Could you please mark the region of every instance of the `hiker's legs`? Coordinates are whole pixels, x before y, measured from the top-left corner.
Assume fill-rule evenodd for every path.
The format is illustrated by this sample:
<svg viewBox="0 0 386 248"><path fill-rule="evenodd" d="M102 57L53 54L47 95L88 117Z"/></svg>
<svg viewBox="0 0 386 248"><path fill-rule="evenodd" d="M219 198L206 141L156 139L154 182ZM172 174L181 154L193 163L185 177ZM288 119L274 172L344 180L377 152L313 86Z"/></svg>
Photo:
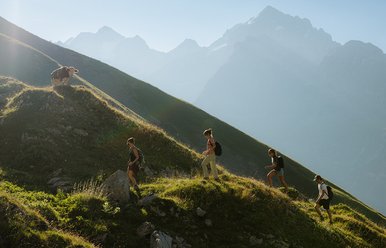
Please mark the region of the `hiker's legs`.
<svg viewBox="0 0 386 248"><path fill-rule="evenodd" d="M322 221L323 217L321 213L320 208L320 207L319 203L316 203L314 209L315 207L316 212L317 212L321 219Z"/></svg>
<svg viewBox="0 0 386 248"><path fill-rule="evenodd" d="M216 165L216 159L214 154L210 154L212 155L209 155L210 159L210 162L211 170L215 179L218 179L218 171Z"/></svg>
<svg viewBox="0 0 386 248"><path fill-rule="evenodd" d="M271 170L267 175L267 181L269 186L272 187L272 177L276 175L276 171L275 170Z"/></svg>
<svg viewBox="0 0 386 248"><path fill-rule="evenodd" d="M132 170L128 170L128 176L131 183L133 187L137 186L137 182L135 178L134 173Z"/></svg>
<svg viewBox="0 0 386 248"><path fill-rule="evenodd" d="M203 171L203 176L204 178L208 178L209 177L208 172L207 164L211 161L210 160L209 156L206 156L204 160L203 160L201 164Z"/></svg>
<svg viewBox="0 0 386 248"><path fill-rule="evenodd" d="M333 223L331 211L329 209L327 210L326 210L328 214L329 219L331 224Z"/></svg>
<svg viewBox="0 0 386 248"><path fill-rule="evenodd" d="M288 192L288 186L283 175L279 175L279 179L281 183L285 188L285 191Z"/></svg>

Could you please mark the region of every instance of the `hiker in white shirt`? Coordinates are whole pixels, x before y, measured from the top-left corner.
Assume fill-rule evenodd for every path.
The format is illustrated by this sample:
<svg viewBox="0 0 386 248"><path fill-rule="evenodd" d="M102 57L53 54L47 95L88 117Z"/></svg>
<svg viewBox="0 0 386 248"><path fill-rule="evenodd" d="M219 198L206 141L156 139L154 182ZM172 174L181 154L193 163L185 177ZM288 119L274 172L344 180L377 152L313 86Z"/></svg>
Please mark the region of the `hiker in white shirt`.
<svg viewBox="0 0 386 248"><path fill-rule="evenodd" d="M322 177L320 175L316 175L314 178L314 182L315 180L318 184L318 189L319 193L318 197L316 201L315 208L316 211L320 217L320 220L323 221L324 219L320 210L320 207L323 206L323 208L327 211L330 222L331 225L332 223L332 217L330 209L330 200L328 194L327 186L324 181Z"/></svg>

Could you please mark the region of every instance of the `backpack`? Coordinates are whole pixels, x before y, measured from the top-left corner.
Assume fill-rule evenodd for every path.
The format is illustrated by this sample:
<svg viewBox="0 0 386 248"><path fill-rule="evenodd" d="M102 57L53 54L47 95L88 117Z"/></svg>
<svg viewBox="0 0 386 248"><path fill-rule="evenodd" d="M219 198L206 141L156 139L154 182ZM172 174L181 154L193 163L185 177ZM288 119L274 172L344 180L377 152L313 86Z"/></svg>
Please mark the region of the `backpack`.
<svg viewBox="0 0 386 248"><path fill-rule="evenodd" d="M277 158L277 167L281 168L279 169L284 168L284 162L283 157L279 156Z"/></svg>
<svg viewBox="0 0 386 248"><path fill-rule="evenodd" d="M214 152L216 156L221 156L222 154L222 148L220 143L216 141L215 142L215 147Z"/></svg>
<svg viewBox="0 0 386 248"><path fill-rule="evenodd" d="M145 160L143 152L141 150L137 148L139 155L139 160L140 164L144 164L145 162Z"/></svg>
<svg viewBox="0 0 386 248"><path fill-rule="evenodd" d="M332 200L334 196L334 194L331 187L327 185L327 191L329 199L330 200Z"/></svg>
<svg viewBox="0 0 386 248"><path fill-rule="evenodd" d="M145 162L145 160L143 152L138 148L136 148L138 152L139 157L138 161L140 164L144 164ZM130 153L131 155L131 150Z"/></svg>

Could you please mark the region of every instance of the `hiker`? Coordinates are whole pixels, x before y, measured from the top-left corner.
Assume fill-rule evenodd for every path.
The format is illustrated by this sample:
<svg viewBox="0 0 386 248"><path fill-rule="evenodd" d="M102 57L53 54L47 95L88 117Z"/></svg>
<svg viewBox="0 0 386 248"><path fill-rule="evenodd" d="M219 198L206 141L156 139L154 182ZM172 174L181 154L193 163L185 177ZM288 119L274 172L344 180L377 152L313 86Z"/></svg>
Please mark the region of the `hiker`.
<svg viewBox="0 0 386 248"><path fill-rule="evenodd" d="M135 139L132 137L127 140L127 144L129 148L129 157L127 173L128 173L128 177L132 185L137 193L140 198L141 196L140 190L137 183L137 175L139 171L141 163L141 153L139 149L135 146Z"/></svg>
<svg viewBox="0 0 386 248"><path fill-rule="evenodd" d="M272 148L268 150L268 156L271 157L272 164L265 167L266 168L272 170L267 174L267 178L269 186L272 187L272 180L273 176L278 176L281 183L285 188L285 192L288 192L288 186L284 178L284 162L282 157L277 155L277 152L273 149Z"/></svg>
<svg viewBox="0 0 386 248"><path fill-rule="evenodd" d="M51 73L51 82L54 87L60 85L69 85L69 81L70 79L74 74L79 72L79 70L73 67L63 66L55 70Z"/></svg>
<svg viewBox="0 0 386 248"><path fill-rule="evenodd" d="M330 222L328 223L333 224L332 217L330 210L330 204L332 196L330 198L329 194L328 187L325 183L323 178L319 175L316 175L313 181L316 181L318 184L318 189L319 193L318 197L316 201L315 207L314 207L319 216L321 221L325 220L324 219L321 213L320 209L321 205L327 211Z"/></svg>
<svg viewBox="0 0 386 248"><path fill-rule="evenodd" d="M204 177L204 181L209 179L208 170L207 166L210 164L211 171L215 179L215 180L219 180L218 175L218 173L216 165L216 158L215 151L216 143L213 136L212 129L208 129L203 132L203 134L207 139L207 149L201 154L205 155L205 159L203 160L201 165L203 170Z"/></svg>

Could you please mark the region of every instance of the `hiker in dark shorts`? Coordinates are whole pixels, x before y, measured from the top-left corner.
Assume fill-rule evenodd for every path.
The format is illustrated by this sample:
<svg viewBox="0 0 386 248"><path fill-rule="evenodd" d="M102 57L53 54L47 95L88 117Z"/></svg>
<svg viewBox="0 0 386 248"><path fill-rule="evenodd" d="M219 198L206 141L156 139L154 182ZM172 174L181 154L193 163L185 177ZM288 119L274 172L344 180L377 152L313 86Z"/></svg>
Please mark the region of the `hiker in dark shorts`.
<svg viewBox="0 0 386 248"><path fill-rule="evenodd" d="M332 219L332 215L330 209L330 200L331 200L328 194L328 190L323 178L319 175L316 175L314 178L314 182L315 180L318 184L318 189L319 193L318 197L316 201L315 207L314 207L319 216L321 221L325 220L324 219L321 213L320 209L321 205L327 211L330 222L331 225L333 223Z"/></svg>
<svg viewBox="0 0 386 248"><path fill-rule="evenodd" d="M137 179L136 179L140 168L140 164L141 162L139 149L135 146L135 139L132 137L127 140L127 144L129 148L129 158L127 171L129 179L132 185L136 191L139 197L141 197L140 189L139 188L137 183Z"/></svg>
<svg viewBox="0 0 386 248"><path fill-rule="evenodd" d="M284 164L283 159L282 157L277 155L276 151L273 149L269 149L268 152L269 157L271 157L272 164L265 167L268 169L272 169L271 170L267 175L267 180L270 187L274 186L273 185L272 180L273 176L278 176L281 183L285 188L285 192L288 192L288 186L284 178Z"/></svg>
<svg viewBox="0 0 386 248"><path fill-rule="evenodd" d="M207 166L210 165L211 171L213 174L215 180L219 180L218 173L216 165L216 158L215 151L216 143L213 136L212 129L208 129L203 132L203 134L207 139L207 149L201 154L205 155L205 159L203 160L201 165L203 169L204 180L208 180L209 178L208 170Z"/></svg>

